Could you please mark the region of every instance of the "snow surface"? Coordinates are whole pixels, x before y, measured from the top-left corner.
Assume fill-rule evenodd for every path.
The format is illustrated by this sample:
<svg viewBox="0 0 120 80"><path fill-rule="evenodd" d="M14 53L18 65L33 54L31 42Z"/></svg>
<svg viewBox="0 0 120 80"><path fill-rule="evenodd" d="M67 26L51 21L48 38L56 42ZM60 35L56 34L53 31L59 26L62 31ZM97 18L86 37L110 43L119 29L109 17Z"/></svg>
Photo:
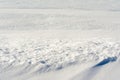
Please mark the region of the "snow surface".
<svg viewBox="0 0 120 80"><path fill-rule="evenodd" d="M120 1L118 0L48 0L8 0L0 0L0 80L119 80L120 68L119 70L120 64L120 35L119 37L120 29Z"/></svg>
<svg viewBox="0 0 120 80"><path fill-rule="evenodd" d="M104 11L100 11L68 10L58 10L50 9L46 10L40 9L42 10L35 9L37 10L29 9L31 10L21 9L22 10L16 9L1 9L0 14L0 22L1 20L0 29L0 79L5 80L54 80L52 79L59 80L89 80L87 79L96 80L100 80L101 78L104 80L108 79L109 80L116 79L114 80L119 80L119 75L115 75L120 72L118 67L114 66L116 71L114 72L114 76L113 73L109 73L112 75L110 78L105 71L105 68L107 71L111 71L112 65L120 65L115 60L116 64L107 58L115 58L115 59L119 58L120 52L120 44L119 39L120 41L119 30L120 29L119 22L119 12ZM105 60L107 60L104 65L97 67L93 67ZM109 66L108 68L105 66Z"/></svg>
<svg viewBox="0 0 120 80"><path fill-rule="evenodd" d="M120 28L120 14L119 10L118 12L114 11L96 11L80 10L76 10L54 9L0 9L0 30L119 30Z"/></svg>
<svg viewBox="0 0 120 80"><path fill-rule="evenodd" d="M4 36L0 38L0 43L1 41L0 48L0 78L3 80L39 80L37 79L44 80L52 80L53 78L58 79L56 78L61 77L57 80L87 80L91 78L91 80L92 80L93 77L92 76L96 74L96 69L100 70L99 69L99 66L104 65L116 61L117 57L118 59L120 55L120 44L118 41L114 42L109 41L105 39L101 40L103 39L97 40L98 39L86 40L87 39L83 40L74 39L76 40L64 39L46 39L34 38L20 36L15 39L15 37L19 34L14 35L14 36L11 34L8 34L13 36L8 36L4 37ZM86 71L84 75L85 75L85 77L81 75L82 71L86 70L84 71ZM67 73L66 77L63 76ZM56 77L54 77L55 75L56 73ZM88 70L89 68L90 70L90 71ZM89 74L90 74L92 75L88 75ZM94 72L95 70L95 74Z"/></svg>
<svg viewBox="0 0 120 80"><path fill-rule="evenodd" d="M118 0L0 0L0 8L14 8L25 9L25 8L29 9L33 8L31 9L37 9L35 8L42 9L81 9L86 10L84 9L89 10L106 10L119 11L120 9L119 4L120 6L120 1Z"/></svg>
<svg viewBox="0 0 120 80"><path fill-rule="evenodd" d="M119 50L120 44L118 43L111 43L103 41L95 41L97 42L92 41L84 43L78 42L80 41L72 42L74 41L60 40L51 40L41 41L39 40L35 41L31 40L30 42L30 39L22 42L17 42L17 45L10 45L9 41L6 40L6 39L0 40L3 41L0 46L0 55L1 57L0 62L1 68L5 68L9 66L16 66L26 64L35 64L39 65L39 72L49 71L55 69L53 70L58 70L63 68L66 66L77 63L84 63L92 61L99 61L104 59L108 57L112 57L117 56L115 57L119 56Z"/></svg>

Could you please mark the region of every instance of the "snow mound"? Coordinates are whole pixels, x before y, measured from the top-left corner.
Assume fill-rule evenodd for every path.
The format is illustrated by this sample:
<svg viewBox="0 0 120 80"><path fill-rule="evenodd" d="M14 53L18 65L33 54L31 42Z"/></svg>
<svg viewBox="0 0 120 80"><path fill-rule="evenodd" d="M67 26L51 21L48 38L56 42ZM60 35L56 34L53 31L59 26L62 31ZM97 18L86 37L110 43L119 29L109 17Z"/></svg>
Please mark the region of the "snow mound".
<svg viewBox="0 0 120 80"><path fill-rule="evenodd" d="M105 64L107 62L114 60L120 55L120 43L116 42L111 42L100 40L92 41L80 42L79 40L75 41L69 40L61 40L57 39L51 40L37 40L25 39L14 42L11 41L7 38L1 38L0 41L0 68L1 68L0 70L5 70L6 68L22 66L23 65L27 65L26 69L35 69L34 73L35 72L39 72L39 73L43 72L54 71L59 70L74 64L81 64L91 62L99 62L105 60ZM104 64L104 63L100 63L96 65L96 66ZM108 58L110 57L114 57L112 58ZM116 57L115 59L114 58L115 57Z"/></svg>

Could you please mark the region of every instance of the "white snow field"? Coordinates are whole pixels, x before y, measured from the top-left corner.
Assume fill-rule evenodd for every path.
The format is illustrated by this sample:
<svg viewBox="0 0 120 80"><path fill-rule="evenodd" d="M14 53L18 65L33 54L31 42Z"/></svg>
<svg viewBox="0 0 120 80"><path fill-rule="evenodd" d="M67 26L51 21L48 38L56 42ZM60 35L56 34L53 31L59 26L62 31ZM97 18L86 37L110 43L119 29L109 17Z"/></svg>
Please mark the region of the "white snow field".
<svg viewBox="0 0 120 80"><path fill-rule="evenodd" d="M120 41L119 31L120 27L120 17L119 12L107 11L93 11L79 10L47 9L46 10L42 9L28 9L30 10L24 9L1 9L0 12L0 49L0 80L102 80L119 80L119 72L120 74L119 66L120 44L119 39Z"/></svg>
<svg viewBox="0 0 120 80"><path fill-rule="evenodd" d="M0 0L0 6L1 10L3 8L12 9L10 8L18 9L16 8L22 9L26 9L24 8L29 9L76 9L91 10L108 10L119 11L120 9L119 4L120 6L120 0Z"/></svg>
<svg viewBox="0 0 120 80"><path fill-rule="evenodd" d="M119 80L120 78L120 35L119 37L120 31L120 1L118 0L0 0L0 80Z"/></svg>

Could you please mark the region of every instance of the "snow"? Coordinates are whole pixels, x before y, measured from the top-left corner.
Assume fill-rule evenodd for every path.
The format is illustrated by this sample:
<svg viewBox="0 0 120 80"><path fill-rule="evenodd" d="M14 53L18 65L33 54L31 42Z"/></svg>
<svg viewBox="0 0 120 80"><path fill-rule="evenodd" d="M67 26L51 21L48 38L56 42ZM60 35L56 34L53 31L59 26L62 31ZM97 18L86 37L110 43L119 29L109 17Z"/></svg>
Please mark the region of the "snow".
<svg viewBox="0 0 120 80"><path fill-rule="evenodd" d="M118 0L48 0L7 0L0 0L0 80L119 80L119 76L120 72L119 68L120 66L120 35L119 37L120 29L120 1Z"/></svg>
<svg viewBox="0 0 120 80"><path fill-rule="evenodd" d="M0 23L1 21L0 28L2 30L119 30L120 26L119 28L120 22L119 24L120 18L120 12L110 11L97 11L79 10L69 10L63 9L0 9Z"/></svg>
<svg viewBox="0 0 120 80"><path fill-rule="evenodd" d="M35 8L40 9L76 9L91 10L106 10L119 11L120 9L119 4L120 6L120 1L118 0L0 0L0 8L12 8L16 9L17 8L22 9L27 8L25 9L29 9L33 8L31 9L37 9Z"/></svg>
<svg viewBox="0 0 120 80"><path fill-rule="evenodd" d="M110 57L109 60L111 62L103 65L101 65L94 67L92 67L88 69L83 72L85 74L80 73L71 80L89 80L87 79L92 80L102 80L100 79L107 80L113 80L114 79L119 80L119 76L118 76L120 72L119 67L119 60L115 61L116 62L112 61L111 61ZM106 60L108 60L107 58Z"/></svg>
<svg viewBox="0 0 120 80"><path fill-rule="evenodd" d="M101 60L105 58L115 56L119 56L119 48L120 44L116 43L110 43L103 41L98 41L94 42L94 41L87 42L83 42L75 41L77 42L66 40L47 40L43 41L39 40L30 40L30 39L18 42L17 41L17 45L12 45L9 41L9 40L4 39L5 43L2 43L0 47L1 51L0 49L1 56L0 63L2 67L5 66L5 67L9 65L13 66L25 64L36 64L40 65L40 72L44 72L44 68L45 70L45 72L51 70L58 70L65 67L66 66L74 64L79 62L80 63L85 63L90 61L94 61ZM47 68L49 69L46 69Z"/></svg>
<svg viewBox="0 0 120 80"><path fill-rule="evenodd" d="M105 59L105 60L110 59L112 62L114 58L111 57L119 57L120 53L119 47L120 49L120 43L118 42L111 42L104 40L97 40L83 41L77 40L61 39L63 40L57 39L43 40L39 39L35 39L27 38L28 39L22 38L21 41L18 37L18 40L13 40L15 37L12 36L12 38L6 38L2 37L0 40L1 41L0 50L0 68L1 76L5 76L1 78L3 79L1 80L8 80L10 76L11 80L20 80L20 79L24 80L28 79L25 77L28 77L33 80L45 78L47 76L43 77L44 76L44 74L50 73L52 76L51 72L56 73L56 71L60 74L58 75L59 77L62 73L63 72L59 73L59 71L60 71L68 68L68 72L69 71L69 67L74 66L72 67L77 66L77 68L78 70L80 66L85 65L83 66L88 65L87 67L93 66L101 64L100 62ZM80 72L84 70L85 68L82 67L81 68L79 71ZM48 76L45 80L50 80ZM72 77L68 76L67 78L69 78L68 80ZM90 65L87 64L90 63L92 64ZM106 64L109 62L108 60ZM17 77L14 76L17 75ZM21 75L22 77L22 78L20 77ZM30 76L31 76L33 77L31 78ZM77 71L76 74L78 73ZM11 73L10 75L8 74Z"/></svg>

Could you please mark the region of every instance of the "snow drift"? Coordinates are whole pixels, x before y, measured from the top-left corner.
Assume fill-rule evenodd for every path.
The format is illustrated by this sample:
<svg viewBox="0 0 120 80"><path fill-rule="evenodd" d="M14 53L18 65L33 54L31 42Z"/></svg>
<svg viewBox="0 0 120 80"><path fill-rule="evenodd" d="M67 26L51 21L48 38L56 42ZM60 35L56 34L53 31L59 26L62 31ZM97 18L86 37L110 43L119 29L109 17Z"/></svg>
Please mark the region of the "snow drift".
<svg viewBox="0 0 120 80"><path fill-rule="evenodd" d="M0 0L0 80L119 80L119 76L120 72L119 68L120 66L120 58L119 60L120 52L120 36L118 35L120 32L120 14L119 10L120 0Z"/></svg>
<svg viewBox="0 0 120 80"><path fill-rule="evenodd" d="M65 69L69 68L71 66L79 65L79 67L85 64L91 63L91 65L89 65L85 68L91 67L90 66L96 69L99 66L104 65L110 62L116 61L120 54L120 43L111 42L102 40L92 41L81 42L78 40L79 41L61 40L57 39L47 40L37 40L23 39L23 41L18 40L15 45L11 43L11 41L7 38L1 38L0 41L1 42L0 47L0 74L1 72L0 78L2 78L2 80L7 80L11 78L11 80L27 80L28 78L32 80L42 79L40 75L45 74L51 72L58 72ZM33 76L37 76L34 74L39 74L39 76L35 77L36 79L33 78ZM73 78L76 80L80 80L80 78L76 79L77 78ZM84 68L80 68L82 69L78 71L80 71L84 70ZM44 79L47 80L51 80L49 79ZM83 79L86 80L88 79ZM31 75L31 79L30 77Z"/></svg>

